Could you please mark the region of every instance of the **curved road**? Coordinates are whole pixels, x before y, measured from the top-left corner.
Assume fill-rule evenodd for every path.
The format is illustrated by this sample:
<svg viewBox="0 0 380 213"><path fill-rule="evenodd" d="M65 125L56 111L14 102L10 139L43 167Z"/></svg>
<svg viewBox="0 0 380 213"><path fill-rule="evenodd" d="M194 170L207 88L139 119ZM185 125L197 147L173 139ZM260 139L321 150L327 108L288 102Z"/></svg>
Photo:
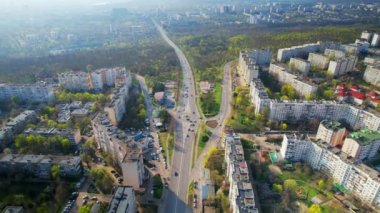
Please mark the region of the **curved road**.
<svg viewBox="0 0 380 213"><path fill-rule="evenodd" d="M172 169L169 186L168 190L165 191L162 203L159 208L159 212L172 213L170 212L179 213L192 212L192 210L187 204L187 195L188 185L190 181L190 174L192 154L193 147L195 143L195 136L196 130L200 121L200 116L196 104L196 88L194 84L194 77L190 65L183 52L179 49L175 43L171 41L164 30L154 20L154 23L162 38L174 49L182 68L183 76L183 83L180 92L179 101L177 105L176 111L172 111L171 113L175 119L175 140Z"/></svg>

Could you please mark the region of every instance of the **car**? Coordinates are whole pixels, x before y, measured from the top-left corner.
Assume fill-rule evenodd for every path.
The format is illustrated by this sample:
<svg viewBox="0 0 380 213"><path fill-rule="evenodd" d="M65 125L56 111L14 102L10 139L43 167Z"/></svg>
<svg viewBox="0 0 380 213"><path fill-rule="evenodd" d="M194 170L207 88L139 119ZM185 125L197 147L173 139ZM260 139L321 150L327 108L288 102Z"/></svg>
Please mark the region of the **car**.
<svg viewBox="0 0 380 213"><path fill-rule="evenodd" d="M94 196L90 199L95 201L99 199L95 196Z"/></svg>
<svg viewBox="0 0 380 213"><path fill-rule="evenodd" d="M175 172L174 175L177 176L178 176L178 172Z"/></svg>
<svg viewBox="0 0 380 213"><path fill-rule="evenodd" d="M82 201L82 205L86 205L87 203L87 199L86 199Z"/></svg>
<svg viewBox="0 0 380 213"><path fill-rule="evenodd" d="M113 175L117 178L121 177L120 176L120 175L116 173Z"/></svg>
<svg viewBox="0 0 380 213"><path fill-rule="evenodd" d="M83 201L84 200L86 200L90 197L87 195L86 195L82 196Z"/></svg>
<svg viewBox="0 0 380 213"><path fill-rule="evenodd" d="M189 137L189 135L186 136Z"/></svg>
<svg viewBox="0 0 380 213"><path fill-rule="evenodd" d="M115 170L111 170L111 173L114 174L117 172Z"/></svg>

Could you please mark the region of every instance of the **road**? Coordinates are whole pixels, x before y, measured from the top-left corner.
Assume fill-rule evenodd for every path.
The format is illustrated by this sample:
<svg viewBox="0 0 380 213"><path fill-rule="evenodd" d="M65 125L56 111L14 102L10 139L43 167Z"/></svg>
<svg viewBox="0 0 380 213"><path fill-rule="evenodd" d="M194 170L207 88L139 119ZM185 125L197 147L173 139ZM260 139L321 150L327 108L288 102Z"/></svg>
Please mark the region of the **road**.
<svg viewBox="0 0 380 213"><path fill-rule="evenodd" d="M161 36L175 51L180 63L183 74L183 82L182 87L180 90L179 98L176 109L170 112L174 117L175 121L175 140L172 169L169 186L168 190L165 191L162 203L159 208L159 212L172 213L170 212L179 213L192 212L192 210L187 204L187 197L188 185L190 181L190 174L192 154L192 148L195 143L195 133L200 121L200 114L198 111L196 104L196 90L193 73L189 63L184 54L175 43L171 41L164 30L155 21L154 23Z"/></svg>

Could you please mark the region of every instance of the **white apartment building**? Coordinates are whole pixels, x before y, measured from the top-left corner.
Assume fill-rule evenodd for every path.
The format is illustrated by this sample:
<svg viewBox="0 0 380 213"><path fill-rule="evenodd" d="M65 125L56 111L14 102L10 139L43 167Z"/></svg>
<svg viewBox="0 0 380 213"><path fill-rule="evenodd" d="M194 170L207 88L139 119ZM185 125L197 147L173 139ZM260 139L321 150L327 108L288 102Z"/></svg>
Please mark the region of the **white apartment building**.
<svg viewBox="0 0 380 213"><path fill-rule="evenodd" d="M240 137L232 135L227 135L225 139L225 161L227 165L226 175L230 184L229 197L231 208L233 213L254 213L258 212L256 205L256 201L252 185L250 181L248 167L247 163L244 158L244 151L240 139Z"/></svg>
<svg viewBox="0 0 380 213"><path fill-rule="evenodd" d="M277 61L281 62L285 62L291 58L301 57L301 58L306 57L308 53L313 52L317 52L320 50L321 46L319 43L313 43L309 44L306 44L298 46L295 46L288 48L279 49L277 55Z"/></svg>
<svg viewBox="0 0 380 213"><path fill-rule="evenodd" d="M284 159L292 161L297 161L301 160L309 164L314 169L319 170L332 177L334 181L347 189L360 199L363 202L371 206L380 207L380 174L376 171L363 164L357 164L348 156L337 148L333 148L325 143L313 142L309 139L295 136L284 136L284 141L281 148L281 154L283 154ZM290 153L297 153L300 157L295 158ZM288 141L292 139L292 143Z"/></svg>
<svg viewBox="0 0 380 213"><path fill-rule="evenodd" d="M262 80L257 79L253 79L255 80L251 81L250 90L251 103L253 103L255 107L255 113L257 114L263 110L264 108L268 108L269 106L270 100L268 96L264 86L261 81Z"/></svg>
<svg viewBox="0 0 380 213"><path fill-rule="evenodd" d="M293 70L301 73L305 75L307 75L309 72L311 67L309 62L300 58L291 58L289 63L290 69L294 68L296 70ZM292 69L291 71L293 71Z"/></svg>
<svg viewBox="0 0 380 213"><path fill-rule="evenodd" d="M88 73L81 71L73 72L75 71L68 71L70 72L66 72L58 74L59 85L63 88L69 91L77 92L78 91L88 91L92 89L92 84L90 75Z"/></svg>
<svg viewBox="0 0 380 213"><path fill-rule="evenodd" d="M347 122L352 128L356 129L367 128L371 130L380 130L380 117L377 115L357 108L346 104L339 104L335 102L329 101L322 101L318 102L314 101L289 101L271 100L269 106L269 119L274 120L282 121L295 122L304 119L331 120L336 121L343 120Z"/></svg>
<svg viewBox="0 0 380 213"><path fill-rule="evenodd" d="M330 60L329 57L326 56L321 54L315 53L309 53L308 60L310 62L311 66L314 66L319 69L324 70L328 68Z"/></svg>
<svg viewBox="0 0 380 213"><path fill-rule="evenodd" d="M372 32L364 31L361 33L361 37L360 38L365 40L369 42L370 42L373 35L373 33Z"/></svg>
<svg viewBox="0 0 380 213"><path fill-rule="evenodd" d="M102 91L105 84L105 77L104 72L99 71L101 70L97 70L91 73L91 75L92 89L96 91Z"/></svg>
<svg viewBox="0 0 380 213"><path fill-rule="evenodd" d="M129 186L118 186L116 191L112 198L112 199L109 206L108 205L107 213L121 213L119 212L128 213L136 213L137 211L137 207L135 193L133 187Z"/></svg>
<svg viewBox="0 0 380 213"><path fill-rule="evenodd" d="M318 89L318 85L315 84L301 75L297 75L290 73L286 65L282 64L275 64L271 63L269 69L269 73L277 78L277 80L281 83L286 83L292 85L292 86L298 94L304 96L316 93L317 89Z"/></svg>
<svg viewBox="0 0 380 213"><path fill-rule="evenodd" d="M137 143L133 142L126 142L125 133L114 126L113 126L108 118L105 114L98 114L92 122L92 124L95 140L98 144L98 148L102 150L111 154L118 162L123 172L123 184L132 186L136 190L140 190L144 180L145 172L143 161L143 156L141 147L139 147Z"/></svg>
<svg viewBox="0 0 380 213"><path fill-rule="evenodd" d="M277 61L281 62L285 62L291 58L305 58L307 57L309 53L318 52L324 52L326 48L335 49L341 48L340 47L340 43L328 42L320 42L318 41L317 43L313 43L301 45L299 46L295 46L288 48L279 49L277 55Z"/></svg>
<svg viewBox="0 0 380 213"><path fill-rule="evenodd" d="M371 43L371 47L378 47L380 43L380 34L378 33L374 33L373 36Z"/></svg>
<svg viewBox="0 0 380 213"><path fill-rule="evenodd" d="M334 60L337 59L342 58L346 56L345 52L341 51L342 50L330 49L326 49L324 53L324 55L325 55Z"/></svg>
<svg viewBox="0 0 380 213"><path fill-rule="evenodd" d="M366 129L359 130L361 131L351 133L345 140L342 148L342 152L343 152L350 156L357 161L364 161L373 160L378 151L380 147L380 132L368 130Z"/></svg>
<svg viewBox="0 0 380 213"><path fill-rule="evenodd" d="M334 147L343 145L344 140L346 136L348 133L346 129L341 123L337 121L324 120L320 123L316 137L317 140L321 140L326 142L332 146Z"/></svg>
<svg viewBox="0 0 380 213"><path fill-rule="evenodd" d="M376 86L380 86L380 65L376 65L374 66L368 65L364 74L363 79L367 82L371 84Z"/></svg>
<svg viewBox="0 0 380 213"><path fill-rule="evenodd" d="M271 52L268 50L252 50L250 51L244 51L240 52L239 58L238 69L239 74L242 76L245 81L248 86L252 80L258 78L260 67L260 66L267 65L270 63L271 59Z"/></svg>
<svg viewBox="0 0 380 213"><path fill-rule="evenodd" d="M335 76L338 76L346 74L349 72L353 71L357 63L357 57L353 57L355 56L352 57L340 58L334 61L330 61L328 69L328 73L329 73Z"/></svg>
<svg viewBox="0 0 380 213"><path fill-rule="evenodd" d="M42 102L51 102L55 100L54 89L52 85L49 85L45 83L41 82L42 83L32 84L0 84L0 100L3 101L8 100L13 97L16 97L23 101Z"/></svg>
<svg viewBox="0 0 380 213"><path fill-rule="evenodd" d="M112 101L108 103L104 109L104 110L108 115L108 117L113 125L115 126L121 121L123 117L126 112L126 101L128 98L129 89L129 85L128 85L124 83L117 87L112 95Z"/></svg>

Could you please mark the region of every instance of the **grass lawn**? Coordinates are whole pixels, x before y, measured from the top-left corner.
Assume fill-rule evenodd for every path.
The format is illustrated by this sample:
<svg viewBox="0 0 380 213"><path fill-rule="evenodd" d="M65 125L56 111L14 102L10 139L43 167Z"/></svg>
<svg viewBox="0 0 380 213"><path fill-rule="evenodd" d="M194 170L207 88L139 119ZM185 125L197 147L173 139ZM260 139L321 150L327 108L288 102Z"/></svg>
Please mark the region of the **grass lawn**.
<svg viewBox="0 0 380 213"><path fill-rule="evenodd" d="M164 152L167 159L168 164L169 163L171 159L173 153L174 145L174 138L173 134L166 132L160 132L159 135L159 142L161 146L162 147Z"/></svg>
<svg viewBox="0 0 380 213"><path fill-rule="evenodd" d="M204 149L207 144L208 141L212 134L210 130L208 130L208 129L204 123L202 124L201 124L199 132L198 141L197 139L198 143L197 158L198 158Z"/></svg>
<svg viewBox="0 0 380 213"><path fill-rule="evenodd" d="M201 94L199 100L198 98L199 104L203 113L206 117L210 117L214 116L218 114L220 110L221 101L222 97L222 85L219 83L215 83L214 89L211 93L211 91L207 94Z"/></svg>

